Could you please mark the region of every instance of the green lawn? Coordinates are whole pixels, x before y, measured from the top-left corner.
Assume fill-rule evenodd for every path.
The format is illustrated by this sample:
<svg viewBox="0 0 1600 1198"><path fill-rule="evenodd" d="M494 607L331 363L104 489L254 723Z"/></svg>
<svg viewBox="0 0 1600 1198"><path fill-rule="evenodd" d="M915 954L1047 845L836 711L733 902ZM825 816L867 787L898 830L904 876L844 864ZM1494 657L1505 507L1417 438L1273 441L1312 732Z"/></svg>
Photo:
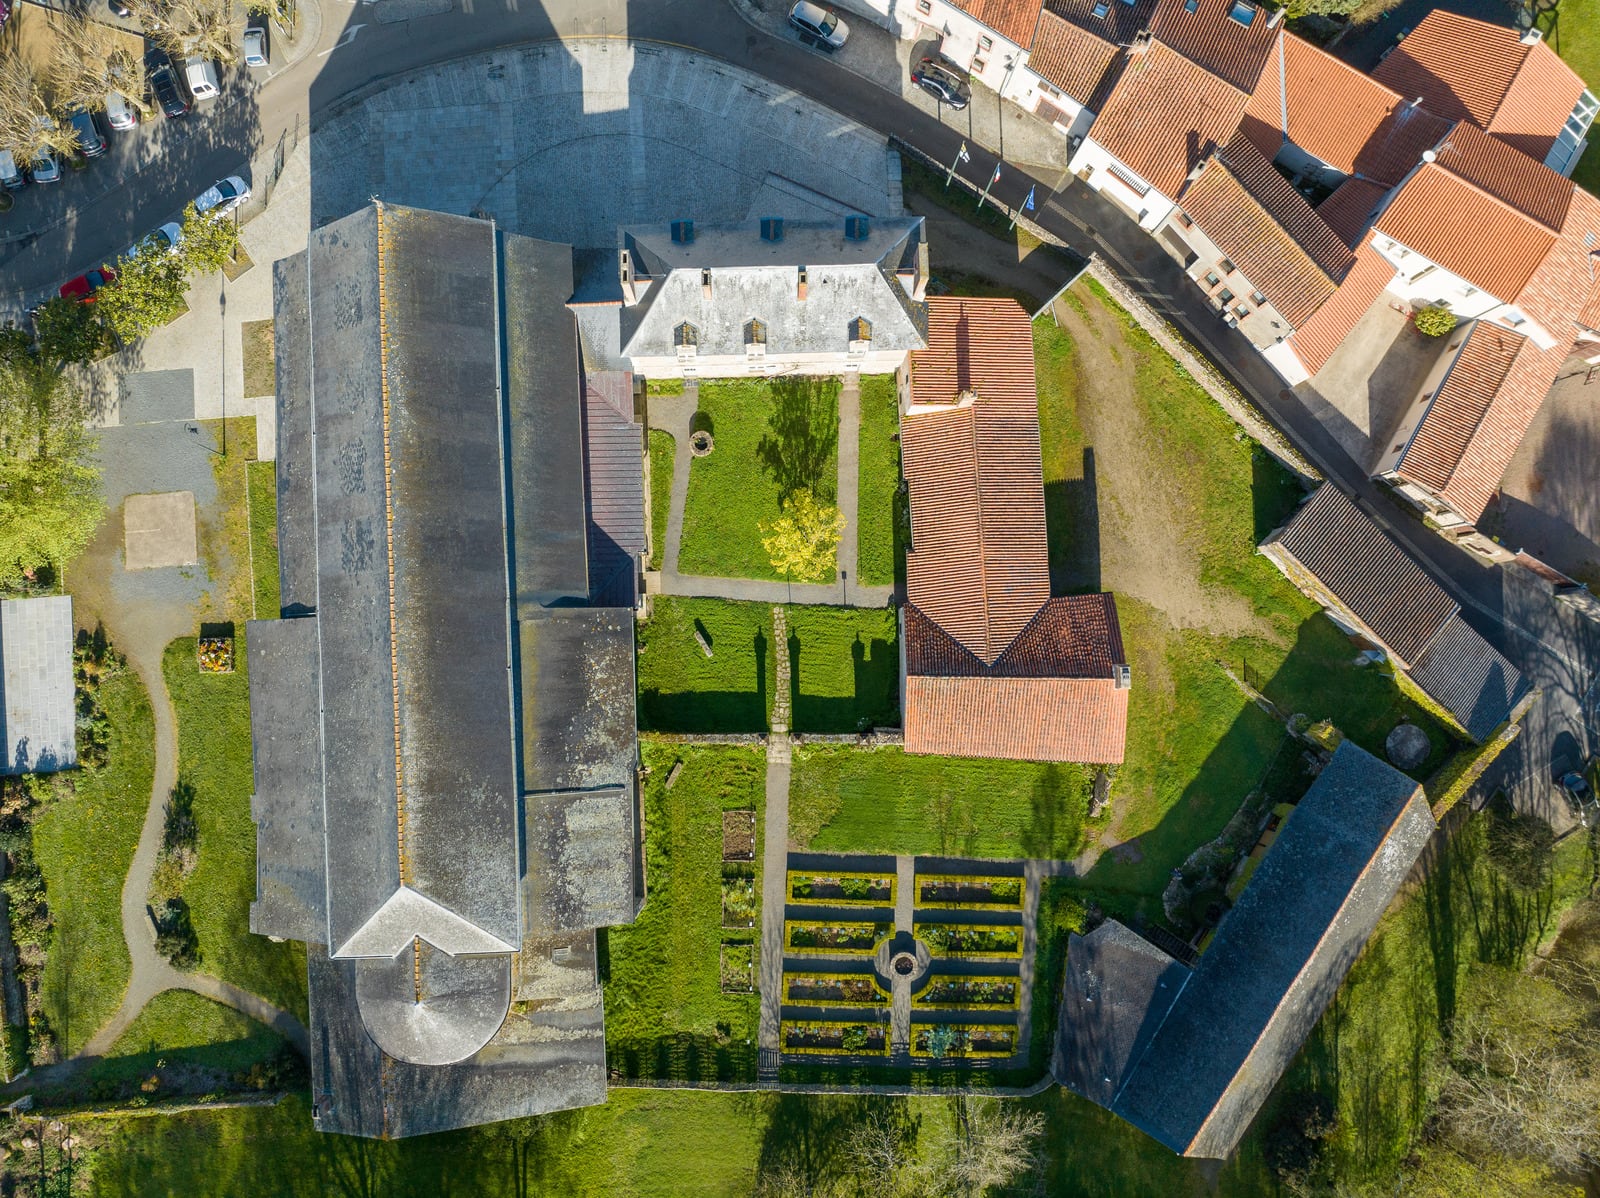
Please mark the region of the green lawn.
<svg viewBox="0 0 1600 1198"><path fill-rule="evenodd" d="M219 442L228 450L210 458L217 489L217 503L197 512L197 539L212 588L203 599L199 616L202 620L247 620L254 609L257 587L251 571L254 532L248 495L250 470L255 464L256 422L253 415L210 422L217 430Z"/></svg>
<svg viewBox="0 0 1600 1198"><path fill-rule="evenodd" d="M306 1019L306 966L303 946L293 942L275 943L248 931L248 909L256 894L254 825L249 814L253 784L246 644L242 625L237 632L235 652L236 671L231 674L200 674L196 664L194 638L179 638L167 647L162 668L176 717L179 740L179 775L196 787L194 811L199 825L198 862L182 888L199 942L200 970L233 982Z"/></svg>
<svg viewBox="0 0 1600 1198"><path fill-rule="evenodd" d="M673 435L662 430L651 429L648 434L651 500L651 569L661 570L670 505L676 443Z"/></svg>
<svg viewBox="0 0 1600 1198"><path fill-rule="evenodd" d="M275 462L252 461L247 468L251 556L253 571L254 616L261 619L277 618L280 610Z"/></svg>
<svg viewBox="0 0 1600 1198"><path fill-rule="evenodd" d="M914 756L895 748L861 749L849 746L807 746L796 749L790 799L790 837L800 848L821 851L879 852L976 856L1070 858L1079 850L1092 772L1085 766Z"/></svg>
<svg viewBox="0 0 1600 1198"><path fill-rule="evenodd" d="M860 383L859 482L857 523L858 581L867 585L891 585L901 571L902 547L896 518L900 479L898 404L895 378L891 375L864 376Z"/></svg>
<svg viewBox="0 0 1600 1198"><path fill-rule="evenodd" d="M646 740L643 757L650 772L644 794L648 899L635 925L608 929L609 973L605 987L607 1056L611 1067L631 1076L754 1080L759 997L755 994L725 995L720 991L720 945L724 940L753 941L756 931L722 929L722 811L740 809L763 810L765 759L760 747L698 748ZM677 761L684 766L670 791L665 782ZM761 855L759 814L756 855L758 896Z"/></svg>
<svg viewBox="0 0 1600 1198"><path fill-rule="evenodd" d="M67 1051L79 1050L119 1007L131 968L121 923L120 896L150 801L154 764L153 716L148 696L140 679L130 670L102 682L99 693L111 725L108 765L99 772L84 770L72 775L73 790L55 799L36 818L33 831L34 856L45 879L54 932L41 985L45 1010Z"/></svg>
<svg viewBox="0 0 1600 1198"><path fill-rule="evenodd" d="M1535 23L1545 34L1547 41L1558 54L1588 85L1591 91L1600 91L1600 0L1561 0L1558 6L1537 16ZM1580 159L1572 176L1574 182L1592 193L1600 194L1600 149L1595 146L1596 133L1590 132L1591 144Z"/></svg>
<svg viewBox="0 0 1600 1198"><path fill-rule="evenodd" d="M801 732L855 732L870 727L899 727L899 662L897 616L893 610L850 609L818 606L790 606L786 610L791 673L792 729Z"/></svg>
<svg viewBox="0 0 1600 1198"><path fill-rule="evenodd" d="M830 504L837 496L838 378L788 375L772 380L707 381L700 385L696 426L710 429L715 446L709 456L692 459L679 564L682 573L779 580L761 543L760 524L777 519L783 498L798 488L808 488Z"/></svg>

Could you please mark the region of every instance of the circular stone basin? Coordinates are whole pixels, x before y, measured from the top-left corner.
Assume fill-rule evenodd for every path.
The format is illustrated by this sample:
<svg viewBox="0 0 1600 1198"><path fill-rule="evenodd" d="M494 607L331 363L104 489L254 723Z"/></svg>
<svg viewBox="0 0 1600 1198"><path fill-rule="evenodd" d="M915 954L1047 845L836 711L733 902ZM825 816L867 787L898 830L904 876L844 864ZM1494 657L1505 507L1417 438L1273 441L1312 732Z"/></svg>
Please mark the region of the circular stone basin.
<svg viewBox="0 0 1600 1198"><path fill-rule="evenodd" d="M693 456L702 457L709 455L713 448L714 442L712 435L704 430L697 430L690 435L690 451Z"/></svg>
<svg viewBox="0 0 1600 1198"><path fill-rule="evenodd" d="M1402 769L1412 769L1418 767L1427 759L1431 746L1426 732L1415 724L1403 723L1394 728L1386 738L1385 747L1387 756L1394 765Z"/></svg>
<svg viewBox="0 0 1600 1198"><path fill-rule="evenodd" d="M896 955L891 962L891 966L895 973L902 976L910 976L917 970L917 961L915 955L909 952L903 952Z"/></svg>

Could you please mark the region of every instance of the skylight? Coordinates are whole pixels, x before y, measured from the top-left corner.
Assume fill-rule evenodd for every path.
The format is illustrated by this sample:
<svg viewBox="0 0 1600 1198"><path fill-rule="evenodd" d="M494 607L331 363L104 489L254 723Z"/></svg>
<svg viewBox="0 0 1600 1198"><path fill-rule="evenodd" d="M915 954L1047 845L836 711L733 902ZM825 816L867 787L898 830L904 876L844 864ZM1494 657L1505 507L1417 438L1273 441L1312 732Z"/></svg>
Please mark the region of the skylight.
<svg viewBox="0 0 1600 1198"><path fill-rule="evenodd" d="M1105 17L1109 11L1109 4L1108 0L1100 0L1094 5L1093 12L1093 17L1097 19Z"/></svg>
<svg viewBox="0 0 1600 1198"><path fill-rule="evenodd" d="M1195 13L1198 7L1198 0L1185 0L1184 7L1186 12Z"/></svg>
<svg viewBox="0 0 1600 1198"><path fill-rule="evenodd" d="M1229 12L1230 18L1242 25L1248 27L1252 25L1258 11L1255 5L1247 0L1236 0Z"/></svg>

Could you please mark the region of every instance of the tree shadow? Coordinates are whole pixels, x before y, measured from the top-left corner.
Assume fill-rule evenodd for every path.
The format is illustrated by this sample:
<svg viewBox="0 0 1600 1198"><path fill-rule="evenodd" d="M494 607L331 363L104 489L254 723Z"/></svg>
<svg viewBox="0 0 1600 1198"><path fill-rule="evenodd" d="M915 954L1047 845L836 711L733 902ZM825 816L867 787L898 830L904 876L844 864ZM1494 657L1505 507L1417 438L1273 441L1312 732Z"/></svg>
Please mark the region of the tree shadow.
<svg viewBox="0 0 1600 1198"><path fill-rule="evenodd" d="M1021 836L1025 856L1035 858L1056 858L1060 844L1075 842L1086 819L1089 788L1092 784L1092 772L1086 767L1051 764L1043 770L1034 783L1030 797L1030 814Z"/></svg>
<svg viewBox="0 0 1600 1198"><path fill-rule="evenodd" d="M757 456L778 486L780 502L786 502L795 491L805 489L831 504L837 499L838 399L840 380L827 376L790 376L775 379L769 384L774 401L767 431L757 443Z"/></svg>
<svg viewBox="0 0 1600 1198"><path fill-rule="evenodd" d="M1288 520L1306 497L1306 493L1299 480L1259 445L1252 445L1252 497L1255 543L1259 543Z"/></svg>
<svg viewBox="0 0 1600 1198"><path fill-rule="evenodd" d="M870 1133L908 1159L914 1156L921 1123L904 1099L874 1094L855 1096L823 1096L784 1093L777 1098L762 1139L757 1168L757 1176L775 1185L780 1178L797 1187L793 1192L811 1192L827 1182L851 1179L864 1183L870 1180L861 1174L855 1150L859 1135Z"/></svg>
<svg viewBox="0 0 1600 1198"><path fill-rule="evenodd" d="M791 632L789 639L792 724L795 730L820 734L860 732L877 727L895 727L899 718L899 657L897 641L877 638L866 641L858 633L850 646L852 665L852 692L846 696L821 696L804 693L800 666L802 645L797 633Z"/></svg>

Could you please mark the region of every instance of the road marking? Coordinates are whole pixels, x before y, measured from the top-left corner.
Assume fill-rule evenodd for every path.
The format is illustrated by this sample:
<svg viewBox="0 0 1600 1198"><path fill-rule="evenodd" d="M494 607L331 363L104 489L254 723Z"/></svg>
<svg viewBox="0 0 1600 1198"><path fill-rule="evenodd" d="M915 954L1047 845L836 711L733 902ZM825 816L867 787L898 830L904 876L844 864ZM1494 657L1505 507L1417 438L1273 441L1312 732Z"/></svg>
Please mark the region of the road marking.
<svg viewBox="0 0 1600 1198"><path fill-rule="evenodd" d="M359 29L364 28L366 24L358 24L348 27L345 31L343 36L339 42L325 50L318 53L317 57L325 57L337 49L352 43Z"/></svg>

